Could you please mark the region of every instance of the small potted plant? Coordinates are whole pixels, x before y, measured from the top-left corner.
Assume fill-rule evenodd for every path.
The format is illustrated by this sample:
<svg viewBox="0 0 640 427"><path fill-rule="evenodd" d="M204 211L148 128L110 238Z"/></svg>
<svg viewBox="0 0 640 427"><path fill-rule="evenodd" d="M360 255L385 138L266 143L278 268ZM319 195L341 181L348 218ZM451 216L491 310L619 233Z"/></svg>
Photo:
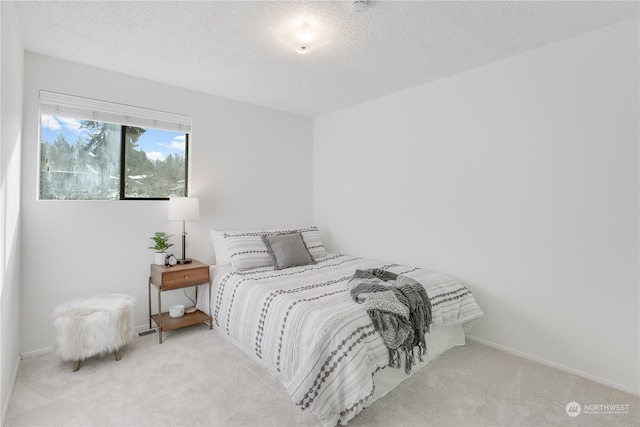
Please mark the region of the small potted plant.
<svg viewBox="0 0 640 427"><path fill-rule="evenodd" d="M148 248L156 250L155 257L155 264L160 265L165 265L166 250L174 244L169 243L169 239L173 235L168 235L164 232L155 232L154 236L150 238L154 241L155 245Z"/></svg>

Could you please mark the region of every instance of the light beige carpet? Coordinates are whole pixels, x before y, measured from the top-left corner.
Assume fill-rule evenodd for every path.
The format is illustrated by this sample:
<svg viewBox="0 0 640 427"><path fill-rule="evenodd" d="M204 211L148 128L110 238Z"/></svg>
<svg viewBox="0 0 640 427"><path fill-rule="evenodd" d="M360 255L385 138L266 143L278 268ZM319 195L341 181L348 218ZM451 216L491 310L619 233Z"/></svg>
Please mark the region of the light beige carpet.
<svg viewBox="0 0 640 427"><path fill-rule="evenodd" d="M122 361L116 362L112 354L87 360L78 372L72 373L72 364L59 361L53 354L27 358L21 362L5 425L14 426L321 426L315 417L302 411L289 400L280 384L214 331L202 325L164 334L164 343L160 345L156 334L136 338L122 350ZM466 346L452 349L356 417L348 426L638 426L640 401L638 397L469 341ZM571 418L566 411L567 404L574 401L580 404L582 413ZM628 410L609 413L598 405L628 405Z"/></svg>

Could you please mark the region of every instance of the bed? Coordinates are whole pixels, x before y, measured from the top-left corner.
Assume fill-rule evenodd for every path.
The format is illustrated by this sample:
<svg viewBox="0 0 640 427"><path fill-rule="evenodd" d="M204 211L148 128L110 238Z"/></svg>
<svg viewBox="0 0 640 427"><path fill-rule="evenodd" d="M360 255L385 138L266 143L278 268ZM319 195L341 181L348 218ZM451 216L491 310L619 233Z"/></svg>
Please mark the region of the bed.
<svg viewBox="0 0 640 427"><path fill-rule="evenodd" d="M280 381L295 404L316 415L325 427L345 423L409 376L450 348L465 344L465 334L483 314L469 290L453 277L428 270L345 255L325 252L316 227L304 229L212 234L218 264L210 266L211 286L201 286L198 293L197 308L213 316L214 328ZM432 305L432 326L427 338L427 356L407 374L403 368L389 368L389 352L381 336L375 329L368 313L352 299L347 285L356 270L363 270L376 268L410 277L420 282L426 290ZM272 252L265 245L263 236L298 232L314 263L276 269Z"/></svg>

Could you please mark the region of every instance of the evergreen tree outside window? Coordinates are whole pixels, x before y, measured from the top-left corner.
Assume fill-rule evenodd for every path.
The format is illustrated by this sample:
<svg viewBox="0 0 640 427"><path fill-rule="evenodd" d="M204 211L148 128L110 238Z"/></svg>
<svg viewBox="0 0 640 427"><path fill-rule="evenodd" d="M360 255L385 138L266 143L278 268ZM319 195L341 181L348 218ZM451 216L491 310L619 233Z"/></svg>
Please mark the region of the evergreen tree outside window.
<svg viewBox="0 0 640 427"><path fill-rule="evenodd" d="M165 113L57 94L41 91L40 167L39 200L76 200L167 199L171 196L187 196L188 158L188 146L190 126L190 118L169 113ZM88 120L88 116L109 120ZM113 119L120 119L128 124L118 123Z"/></svg>
<svg viewBox="0 0 640 427"><path fill-rule="evenodd" d="M124 158L125 178L121 181L124 185L123 193L125 198L165 198L173 196L185 196L187 173L186 151L188 134L182 133L124 126ZM144 147L140 147L140 140L145 140Z"/></svg>

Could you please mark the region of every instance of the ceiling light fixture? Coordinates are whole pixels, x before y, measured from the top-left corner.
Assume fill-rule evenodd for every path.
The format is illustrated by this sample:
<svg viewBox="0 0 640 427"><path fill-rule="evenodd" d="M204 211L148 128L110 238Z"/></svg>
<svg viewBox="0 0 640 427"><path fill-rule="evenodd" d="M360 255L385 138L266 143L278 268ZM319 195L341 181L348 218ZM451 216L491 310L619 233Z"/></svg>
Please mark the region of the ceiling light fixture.
<svg viewBox="0 0 640 427"><path fill-rule="evenodd" d="M360 14L365 13L368 9L368 0L357 0L352 2L352 12L355 14Z"/></svg>
<svg viewBox="0 0 640 427"><path fill-rule="evenodd" d="M279 40L300 54L304 54L317 49L329 43L329 39L305 20L303 23L293 28L279 37Z"/></svg>

